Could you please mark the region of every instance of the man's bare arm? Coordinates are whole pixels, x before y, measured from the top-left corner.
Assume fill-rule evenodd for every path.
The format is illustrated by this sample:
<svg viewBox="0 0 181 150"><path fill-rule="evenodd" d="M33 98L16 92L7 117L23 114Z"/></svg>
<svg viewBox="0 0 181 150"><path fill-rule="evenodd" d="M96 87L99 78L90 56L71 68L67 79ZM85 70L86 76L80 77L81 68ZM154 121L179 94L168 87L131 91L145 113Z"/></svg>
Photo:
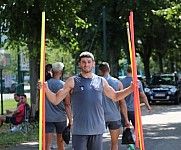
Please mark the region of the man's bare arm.
<svg viewBox="0 0 181 150"><path fill-rule="evenodd" d="M127 108L126 103L124 99L122 99L119 101L119 105L122 113L125 120L125 123L126 127L130 127L130 125L128 117ZM121 82L119 80L118 86L119 84L119 90L122 90L123 88L123 86Z"/></svg>
<svg viewBox="0 0 181 150"><path fill-rule="evenodd" d="M71 106L70 98L70 95L67 95L65 99L64 100L65 109L67 116L67 117L69 121L68 125L69 124L71 127L73 123L72 115Z"/></svg>
<svg viewBox="0 0 181 150"><path fill-rule="evenodd" d="M9 114L14 112L16 110L6 110L6 113Z"/></svg>
<svg viewBox="0 0 181 150"><path fill-rule="evenodd" d="M21 111L17 108L14 112L13 110L12 116L13 116L19 113Z"/></svg>
<svg viewBox="0 0 181 150"><path fill-rule="evenodd" d="M141 99L145 104L149 112L153 111L152 110L151 106L149 105L148 100L144 92L140 92L140 97Z"/></svg>
<svg viewBox="0 0 181 150"><path fill-rule="evenodd" d="M113 100L114 101L119 101L117 100L123 99L131 93L133 92L133 87L132 83L129 87L119 91L116 91L110 86L109 85L105 79L103 79L104 92L106 96Z"/></svg>
<svg viewBox="0 0 181 150"><path fill-rule="evenodd" d="M45 92L47 97L49 101L53 103L55 105L56 105L62 101L69 93L74 86L74 81L72 77L70 77L65 83L62 89L61 89L56 93L54 93L51 91L50 90L48 87L48 83L43 84L45 85Z"/></svg>

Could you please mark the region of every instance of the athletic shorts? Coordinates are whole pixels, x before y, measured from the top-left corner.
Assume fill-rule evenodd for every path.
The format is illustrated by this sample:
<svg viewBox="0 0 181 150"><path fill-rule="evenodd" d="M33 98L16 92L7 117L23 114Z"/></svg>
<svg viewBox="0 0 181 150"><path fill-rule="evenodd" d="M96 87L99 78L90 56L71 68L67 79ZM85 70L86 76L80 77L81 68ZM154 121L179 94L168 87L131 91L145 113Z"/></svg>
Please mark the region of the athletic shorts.
<svg viewBox="0 0 181 150"><path fill-rule="evenodd" d="M97 134L99 135L72 135L72 149L75 150L103 150L102 139L102 134Z"/></svg>
<svg viewBox="0 0 181 150"><path fill-rule="evenodd" d="M135 120L134 115L134 111L130 111L126 112L128 113L128 119L135 128ZM125 127L126 125L125 126L125 122L122 112L121 115L121 119L122 117L121 123L122 121L122 126Z"/></svg>
<svg viewBox="0 0 181 150"><path fill-rule="evenodd" d="M55 128L56 129L56 133L60 133L61 134L67 125L67 121L63 122L45 122L45 132L48 133L54 133Z"/></svg>
<svg viewBox="0 0 181 150"><path fill-rule="evenodd" d="M13 123L11 124L16 125L20 124L21 123L16 121L16 117L12 116L6 116L5 124L6 123Z"/></svg>
<svg viewBox="0 0 181 150"><path fill-rule="evenodd" d="M112 121L106 122L106 129L108 126L109 130L116 130L120 128L121 126L121 120L117 120L119 121Z"/></svg>

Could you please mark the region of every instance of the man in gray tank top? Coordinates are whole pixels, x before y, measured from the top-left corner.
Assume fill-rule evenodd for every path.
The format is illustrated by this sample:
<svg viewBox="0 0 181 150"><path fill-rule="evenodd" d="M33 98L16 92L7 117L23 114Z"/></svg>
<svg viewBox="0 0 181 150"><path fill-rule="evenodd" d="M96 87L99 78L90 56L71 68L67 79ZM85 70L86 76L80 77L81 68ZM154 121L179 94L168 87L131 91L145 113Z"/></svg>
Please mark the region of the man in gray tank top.
<svg viewBox="0 0 181 150"><path fill-rule="evenodd" d="M127 104L128 118L130 122L131 122L134 127L135 127L135 123L134 108L134 93L129 94L126 98L125 96L126 106ZM131 66L128 66L126 72L127 70L127 76L121 80L122 84L123 84L123 88L127 88L132 81L132 71ZM146 96L143 89L142 84L140 81L140 85L139 92L141 100L143 101L148 109L149 113L150 111L151 113L152 109L149 104ZM122 120L121 119L123 126L124 128L125 126L125 121L123 117ZM135 137L133 133L133 137L135 140ZM122 111L121 114L122 116Z"/></svg>
<svg viewBox="0 0 181 150"><path fill-rule="evenodd" d="M122 99L128 95L133 91L133 86L132 84L126 89L120 91L116 91L109 85L105 79L92 73L92 69L95 67L95 63L93 54L89 52L82 52L79 57L79 61L78 64L81 69L81 73L73 77L69 77L65 83L62 89L57 92L51 92L49 88L47 83L45 83L45 89L46 95L50 101L54 104L56 104L66 97L67 94L71 93L71 100L73 115L72 138L72 148L75 150L103 150L102 141L102 135L105 130L105 126L104 113L102 103L102 96L103 92L108 97L114 101L119 101L117 100Z"/></svg>
<svg viewBox="0 0 181 150"><path fill-rule="evenodd" d="M72 125L72 118L70 102L70 97L68 94L65 99L55 105L49 101L47 97L46 96L45 105L45 110L46 108L45 117L45 123L46 141L46 150L51 150L51 148L53 137L54 131L56 128L57 141L57 145L59 150L63 150L64 148L64 142L62 137L62 133L65 128L67 125L67 116L69 120L69 124ZM57 63L52 64L52 69L53 77L48 80L47 79L48 85L50 90L55 93L60 89L63 87L64 83L60 78L61 77L64 65L60 62L55 62Z"/></svg>
<svg viewBox="0 0 181 150"><path fill-rule="evenodd" d="M127 122L127 127L129 127L129 123L127 113L127 108L124 99L122 99L119 101L115 102L111 100L111 99L104 95L103 96L103 102L104 114L106 125L109 129L111 137L111 146L110 150L118 150L118 140L120 133L121 122L120 107L124 115L124 117ZM122 90L123 88L122 83L117 79L111 76L110 75L110 68L108 63L106 62L102 62L99 66L99 74L105 78L110 86L114 88L115 91Z"/></svg>

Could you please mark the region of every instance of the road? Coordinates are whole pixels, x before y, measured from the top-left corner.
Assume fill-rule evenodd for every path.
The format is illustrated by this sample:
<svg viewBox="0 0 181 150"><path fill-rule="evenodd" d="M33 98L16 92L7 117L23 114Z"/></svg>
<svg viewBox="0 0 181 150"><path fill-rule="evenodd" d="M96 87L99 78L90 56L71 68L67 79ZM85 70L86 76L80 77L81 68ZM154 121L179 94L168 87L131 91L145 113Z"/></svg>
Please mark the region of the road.
<svg viewBox="0 0 181 150"><path fill-rule="evenodd" d="M144 132L145 144L145 149L148 150L181 150L181 105L177 105L165 104L160 105L156 104L158 105L152 105L154 111L153 113L149 115L144 109L143 111L143 115L142 119Z"/></svg>
<svg viewBox="0 0 181 150"><path fill-rule="evenodd" d="M148 113L144 105L141 107L142 113L142 120L144 136L144 140L145 150L181 150L181 105L165 104L154 104L156 105L151 105L154 111L152 113ZM17 146L13 148L8 148L8 150L24 149L29 150L37 150L38 148L38 143L36 142L32 142L28 143L25 143ZM108 132L103 135L103 150L110 150L110 136ZM120 134L119 143L119 150L127 150L127 146L121 144L121 136ZM65 150L71 150L71 140L69 145L65 145Z"/></svg>
<svg viewBox="0 0 181 150"><path fill-rule="evenodd" d="M174 105L169 103L165 103L165 104L160 103L158 104L151 105L153 109L153 113L148 113L145 106L142 106L142 122L143 126L144 140L145 150L181 150L181 105ZM105 133L103 136L104 145L103 143L104 150L110 150L110 137L109 133ZM119 150L127 150L127 146L121 144L121 136L120 134L119 143ZM67 146L66 150L71 150L70 146L71 145Z"/></svg>

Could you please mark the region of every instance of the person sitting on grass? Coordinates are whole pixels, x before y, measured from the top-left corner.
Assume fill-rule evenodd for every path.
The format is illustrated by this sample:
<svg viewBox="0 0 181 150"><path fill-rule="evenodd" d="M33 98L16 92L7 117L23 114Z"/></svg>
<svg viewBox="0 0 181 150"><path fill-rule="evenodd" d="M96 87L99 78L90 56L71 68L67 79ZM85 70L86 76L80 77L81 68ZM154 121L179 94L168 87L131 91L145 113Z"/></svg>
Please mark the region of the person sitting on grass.
<svg viewBox="0 0 181 150"><path fill-rule="evenodd" d="M27 103L27 98L25 94L24 94L20 96L21 105L17 107L18 108L14 111L13 111L12 115L2 116L0 116L0 128L3 124L4 123L12 123L13 125L17 125L21 123L24 117L25 111L25 106Z"/></svg>

